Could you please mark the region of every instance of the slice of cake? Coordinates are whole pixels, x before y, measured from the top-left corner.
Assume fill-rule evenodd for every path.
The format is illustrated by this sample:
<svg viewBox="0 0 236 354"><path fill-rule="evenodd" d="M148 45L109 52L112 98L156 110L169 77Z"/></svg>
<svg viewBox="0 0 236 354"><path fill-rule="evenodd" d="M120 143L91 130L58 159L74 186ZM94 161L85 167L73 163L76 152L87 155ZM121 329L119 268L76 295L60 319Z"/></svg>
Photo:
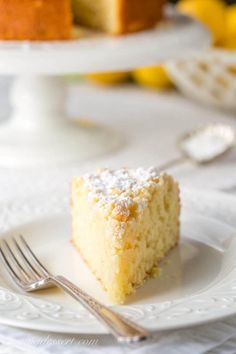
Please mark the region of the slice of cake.
<svg viewBox="0 0 236 354"><path fill-rule="evenodd" d="M102 30L112 34L119 34L137 31L154 26L162 17L164 4L167 0L95 0L72 0L73 6L73 10L76 23Z"/></svg>
<svg viewBox="0 0 236 354"><path fill-rule="evenodd" d="M156 170L152 168L147 170L140 168L135 170L123 169L113 171L106 169L94 174L89 174L78 178L74 178L72 184L72 233L73 243L78 249L82 257L102 284L113 303L123 303L128 295L134 292L135 288L144 282L145 278L152 275L154 271L170 250L178 244L180 231L180 210L179 187L172 177L164 174L159 176Z"/></svg>
<svg viewBox="0 0 236 354"><path fill-rule="evenodd" d="M0 0L0 38L7 40L55 40L59 39L62 40L71 38L72 32L72 19L71 0Z"/></svg>

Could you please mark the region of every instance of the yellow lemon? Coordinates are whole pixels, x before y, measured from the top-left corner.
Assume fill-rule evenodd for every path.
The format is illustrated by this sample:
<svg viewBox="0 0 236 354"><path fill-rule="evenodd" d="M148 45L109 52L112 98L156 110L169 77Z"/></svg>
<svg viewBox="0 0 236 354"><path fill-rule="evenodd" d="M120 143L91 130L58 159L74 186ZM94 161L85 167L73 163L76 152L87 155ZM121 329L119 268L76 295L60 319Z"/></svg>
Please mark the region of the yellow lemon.
<svg viewBox="0 0 236 354"><path fill-rule="evenodd" d="M129 78L129 73L127 72L104 72L100 73L95 73L87 74L85 77L89 80L99 84L106 85L110 85L117 84L121 83L125 81Z"/></svg>
<svg viewBox="0 0 236 354"><path fill-rule="evenodd" d="M236 48L236 38L226 38L223 43L222 47L227 50L235 50Z"/></svg>
<svg viewBox="0 0 236 354"><path fill-rule="evenodd" d="M225 17L225 12L226 6L222 0L180 0L176 8L183 14L191 16L206 25L212 34L214 44L218 44L221 43L224 37Z"/></svg>
<svg viewBox="0 0 236 354"><path fill-rule="evenodd" d="M147 87L159 89L161 90L169 88L172 86L172 83L164 67L165 66L160 65L158 66L137 68L137 69L133 71L133 77L135 81L139 83L139 84Z"/></svg>
<svg viewBox="0 0 236 354"><path fill-rule="evenodd" d="M225 34L224 47L228 49L236 49L236 5L231 5L233 6L228 6L226 10L226 17Z"/></svg>

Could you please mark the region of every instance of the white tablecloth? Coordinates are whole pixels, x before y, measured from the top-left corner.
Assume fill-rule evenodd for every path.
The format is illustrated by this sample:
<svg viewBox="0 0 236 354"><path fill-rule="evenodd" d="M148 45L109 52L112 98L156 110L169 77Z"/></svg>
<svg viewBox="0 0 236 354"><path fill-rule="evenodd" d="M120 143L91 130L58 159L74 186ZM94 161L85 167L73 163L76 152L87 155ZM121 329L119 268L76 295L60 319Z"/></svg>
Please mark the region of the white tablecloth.
<svg viewBox="0 0 236 354"><path fill-rule="evenodd" d="M68 110L75 117L92 118L98 122L107 124L125 136L125 145L112 154L108 154L82 164L75 164L66 168L41 170L28 170L0 169L1 201L63 188L67 190L69 181L72 175L99 167L140 166L158 165L178 155L175 142L177 137L184 132L199 125L211 122L219 122L228 123L236 127L236 120L225 113L198 106L175 93L161 94L132 87L126 87L110 89L93 87L83 84L71 87L68 103ZM185 354L216 353L236 353L236 318L234 317L220 322L191 329L156 334L152 341L138 346L128 347L119 347L110 336L86 336L72 337L34 332L0 326L0 353L46 353L69 354L77 353L111 353L130 352L142 354L151 353ZM236 195L236 154L234 150L225 160L203 168L199 168L186 164L172 171L184 186L220 189ZM4 117L9 111L9 107L6 101L6 92L7 80L0 80L0 116ZM83 340L90 340L90 345L83 345Z"/></svg>

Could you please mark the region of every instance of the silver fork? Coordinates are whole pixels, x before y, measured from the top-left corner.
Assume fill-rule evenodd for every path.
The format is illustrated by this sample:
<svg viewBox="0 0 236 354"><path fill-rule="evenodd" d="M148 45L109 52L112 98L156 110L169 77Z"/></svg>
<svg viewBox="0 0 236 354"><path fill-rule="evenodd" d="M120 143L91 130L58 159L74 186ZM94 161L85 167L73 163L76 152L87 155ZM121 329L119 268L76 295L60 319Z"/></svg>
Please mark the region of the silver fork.
<svg viewBox="0 0 236 354"><path fill-rule="evenodd" d="M105 306L97 301L63 276L53 276L42 264L23 237L19 235L19 239L12 238L11 242L7 242L6 240L0 240L0 256L9 274L14 282L22 289L26 292L31 292L50 287L59 287L78 301L103 324L107 327L110 333L114 335L118 342L129 343L142 341L150 337L150 333L148 331Z"/></svg>

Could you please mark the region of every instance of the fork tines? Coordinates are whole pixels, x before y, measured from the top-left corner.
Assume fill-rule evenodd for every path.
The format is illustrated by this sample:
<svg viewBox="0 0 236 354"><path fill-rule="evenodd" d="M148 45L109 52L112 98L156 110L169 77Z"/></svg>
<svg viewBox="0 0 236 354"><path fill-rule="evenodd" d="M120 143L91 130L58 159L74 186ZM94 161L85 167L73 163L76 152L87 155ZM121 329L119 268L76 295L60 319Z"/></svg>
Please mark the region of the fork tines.
<svg viewBox="0 0 236 354"><path fill-rule="evenodd" d="M13 279L18 285L23 286L27 285L30 283L37 282L44 278L49 276L49 273L46 268L42 265L29 246L21 234L17 241L14 237L8 242L5 240L0 240L0 255L9 273Z"/></svg>

